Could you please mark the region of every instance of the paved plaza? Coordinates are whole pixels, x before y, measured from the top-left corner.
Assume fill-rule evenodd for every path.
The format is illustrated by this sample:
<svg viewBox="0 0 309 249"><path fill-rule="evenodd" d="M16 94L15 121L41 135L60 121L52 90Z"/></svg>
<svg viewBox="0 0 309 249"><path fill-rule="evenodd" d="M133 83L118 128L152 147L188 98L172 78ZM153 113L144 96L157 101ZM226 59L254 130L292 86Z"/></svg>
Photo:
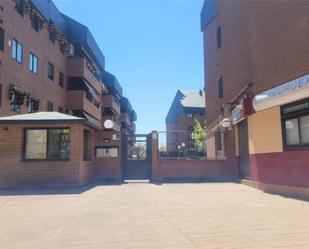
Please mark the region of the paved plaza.
<svg viewBox="0 0 309 249"><path fill-rule="evenodd" d="M97 186L84 191L78 192L74 189L59 190L55 193L51 191L32 192L0 192L0 249L74 249L127 249L142 248L185 249L206 248L204 249L283 248L304 249L309 248L309 202L302 201L264 193L241 184L227 183L175 184L155 185L142 183L107 186Z"/></svg>

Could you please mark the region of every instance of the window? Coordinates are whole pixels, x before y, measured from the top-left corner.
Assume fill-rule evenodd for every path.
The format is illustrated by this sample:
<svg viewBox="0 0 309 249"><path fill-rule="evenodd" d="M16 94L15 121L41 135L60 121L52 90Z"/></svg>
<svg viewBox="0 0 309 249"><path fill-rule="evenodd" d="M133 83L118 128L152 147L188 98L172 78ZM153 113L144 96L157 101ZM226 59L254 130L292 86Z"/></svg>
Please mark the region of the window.
<svg viewBox="0 0 309 249"><path fill-rule="evenodd" d="M83 137L83 160L90 160L90 131L88 131L84 130Z"/></svg>
<svg viewBox="0 0 309 249"><path fill-rule="evenodd" d="M222 35L221 26L219 26L216 31L216 42L217 48L221 48L222 44Z"/></svg>
<svg viewBox="0 0 309 249"><path fill-rule="evenodd" d="M102 158L103 157L118 157L119 155L119 151L118 147L96 147L96 157Z"/></svg>
<svg viewBox="0 0 309 249"><path fill-rule="evenodd" d="M24 16L24 6L25 8L24 4L24 0L15 0L15 9L20 15Z"/></svg>
<svg viewBox="0 0 309 249"><path fill-rule="evenodd" d="M188 119L189 118L193 118L193 114L187 114Z"/></svg>
<svg viewBox="0 0 309 249"><path fill-rule="evenodd" d="M39 102L40 101L36 100L30 98L28 101L28 113L33 113L38 111L39 109Z"/></svg>
<svg viewBox="0 0 309 249"><path fill-rule="evenodd" d="M282 117L283 131L283 136L285 148L305 147L303 146L309 147L309 100L305 101L283 107L281 113Z"/></svg>
<svg viewBox="0 0 309 249"><path fill-rule="evenodd" d="M52 63L48 62L48 78L52 80L54 80L54 65Z"/></svg>
<svg viewBox="0 0 309 249"><path fill-rule="evenodd" d="M216 131L215 134L215 145L216 151L221 151L222 149L222 144L221 135L221 131Z"/></svg>
<svg viewBox="0 0 309 249"><path fill-rule="evenodd" d="M218 98L223 98L223 77L219 77L217 80L217 94Z"/></svg>
<svg viewBox="0 0 309 249"><path fill-rule="evenodd" d="M29 58L29 70L34 74L38 74L38 58L32 53L30 53Z"/></svg>
<svg viewBox="0 0 309 249"><path fill-rule="evenodd" d="M4 29L0 27L0 50L3 51L4 51L5 37L5 33Z"/></svg>
<svg viewBox="0 0 309 249"><path fill-rule="evenodd" d="M29 160L69 160L69 129L26 129L25 132L24 155L24 159Z"/></svg>
<svg viewBox="0 0 309 249"><path fill-rule="evenodd" d="M39 19L35 16L31 18L31 25L36 32L38 32L40 28L39 21Z"/></svg>
<svg viewBox="0 0 309 249"><path fill-rule="evenodd" d="M24 93L17 91L13 88L11 87L9 91L10 109L10 111L18 112L19 113L24 102Z"/></svg>
<svg viewBox="0 0 309 249"><path fill-rule="evenodd" d="M64 88L64 74L61 72L59 72L59 86L62 88Z"/></svg>
<svg viewBox="0 0 309 249"><path fill-rule="evenodd" d="M47 110L48 112L52 112L53 110L53 103L49 101L47 103Z"/></svg>
<svg viewBox="0 0 309 249"><path fill-rule="evenodd" d="M86 99L90 102L92 103L93 101L93 97L89 91L86 91Z"/></svg>
<svg viewBox="0 0 309 249"><path fill-rule="evenodd" d="M53 32L49 32L49 40L53 43L55 44L56 36L57 35Z"/></svg>
<svg viewBox="0 0 309 249"><path fill-rule="evenodd" d="M13 39L12 42L12 58L19 63L22 63L22 60L23 48L22 44L17 41L18 40Z"/></svg>

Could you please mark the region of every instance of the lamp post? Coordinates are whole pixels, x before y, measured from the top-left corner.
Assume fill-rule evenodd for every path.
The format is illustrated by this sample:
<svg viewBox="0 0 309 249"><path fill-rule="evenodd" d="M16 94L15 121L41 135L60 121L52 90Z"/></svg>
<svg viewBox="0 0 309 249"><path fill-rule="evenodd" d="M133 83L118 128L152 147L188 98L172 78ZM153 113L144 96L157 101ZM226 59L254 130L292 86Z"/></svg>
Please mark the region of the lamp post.
<svg viewBox="0 0 309 249"><path fill-rule="evenodd" d="M232 122L230 118L224 118L221 122L223 128L230 128L232 124Z"/></svg>

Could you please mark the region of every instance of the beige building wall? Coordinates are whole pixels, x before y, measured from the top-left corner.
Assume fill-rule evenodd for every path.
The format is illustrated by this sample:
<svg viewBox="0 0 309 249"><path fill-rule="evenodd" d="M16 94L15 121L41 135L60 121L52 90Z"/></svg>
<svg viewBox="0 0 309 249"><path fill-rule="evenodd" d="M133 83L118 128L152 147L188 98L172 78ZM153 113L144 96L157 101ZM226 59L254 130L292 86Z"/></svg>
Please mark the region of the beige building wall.
<svg viewBox="0 0 309 249"><path fill-rule="evenodd" d="M206 147L207 155L207 159L216 159L216 155L215 140L215 136L209 136L206 141Z"/></svg>
<svg viewBox="0 0 309 249"><path fill-rule="evenodd" d="M249 153L252 154L262 153L283 152L282 130L281 125L281 120L280 107L276 107L271 109L256 113L248 117L248 129L249 149Z"/></svg>

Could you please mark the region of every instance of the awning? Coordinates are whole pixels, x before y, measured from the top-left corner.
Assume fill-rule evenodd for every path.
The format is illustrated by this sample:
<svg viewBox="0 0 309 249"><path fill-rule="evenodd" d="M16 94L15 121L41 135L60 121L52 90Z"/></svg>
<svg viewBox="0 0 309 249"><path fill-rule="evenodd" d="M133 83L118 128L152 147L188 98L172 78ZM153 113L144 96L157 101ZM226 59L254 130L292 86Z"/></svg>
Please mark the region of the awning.
<svg viewBox="0 0 309 249"><path fill-rule="evenodd" d="M85 84L86 87L88 92L97 100L99 94L97 90L92 87L91 84L90 84L84 79L82 79L84 84Z"/></svg>
<svg viewBox="0 0 309 249"><path fill-rule="evenodd" d="M99 129L99 122L98 120L94 118L90 115L87 113L83 111L81 111L82 117L84 118L90 123L98 127Z"/></svg>
<svg viewBox="0 0 309 249"><path fill-rule="evenodd" d="M100 95L100 94L88 81L81 77L70 77L69 80L68 90L82 90L87 91L98 103L99 101L98 95Z"/></svg>
<svg viewBox="0 0 309 249"><path fill-rule="evenodd" d="M14 102L15 104L19 105L23 105L23 104L25 97L26 92L23 89L13 85L10 85L9 90L9 100Z"/></svg>
<svg viewBox="0 0 309 249"><path fill-rule="evenodd" d="M33 100L31 101L40 102L40 98L32 94L27 94L27 98Z"/></svg>
<svg viewBox="0 0 309 249"><path fill-rule="evenodd" d="M26 93L25 90L15 85L10 85L10 91L14 91L19 93L23 95Z"/></svg>

